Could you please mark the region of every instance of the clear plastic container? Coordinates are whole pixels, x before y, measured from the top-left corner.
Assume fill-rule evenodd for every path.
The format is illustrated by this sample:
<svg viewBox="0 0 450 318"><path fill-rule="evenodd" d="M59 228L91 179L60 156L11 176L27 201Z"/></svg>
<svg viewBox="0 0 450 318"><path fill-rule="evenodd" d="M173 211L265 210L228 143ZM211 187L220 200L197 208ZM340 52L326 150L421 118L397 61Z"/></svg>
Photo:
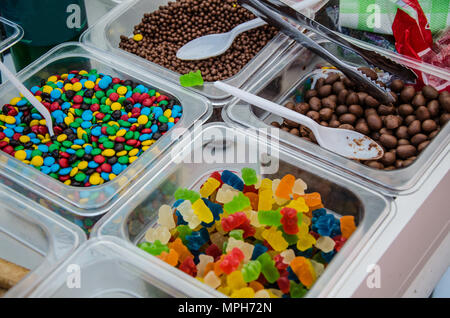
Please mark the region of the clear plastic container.
<svg viewBox="0 0 450 318"><path fill-rule="evenodd" d="M22 297L38 285L47 274L51 272L53 267L57 265L70 255L86 240L86 236L80 228L58 216L41 206L37 206L33 201L0 183L0 257L8 261L31 270L23 279L6 293L3 297Z"/></svg>
<svg viewBox="0 0 450 318"><path fill-rule="evenodd" d="M156 11L160 6L165 5L170 1L166 0L149 1L143 0L134 0L125 2L118 6L97 23L84 32L80 40L84 43L92 45L123 57L146 70L159 74L177 84L179 84L179 74L152 62L138 56L119 49L120 35L132 35L135 25L139 24L143 17L144 13ZM224 82L234 86L241 87L250 79L255 72L270 61L277 60L281 57L283 53L293 42L283 34L279 33L238 73ZM212 83L207 82L200 88L190 88L193 90L208 97L212 100L214 106L223 106L226 102L230 100L230 95L223 92L214 87ZM322 1L313 7L315 9L320 8Z"/></svg>
<svg viewBox="0 0 450 318"><path fill-rule="evenodd" d="M6 38L0 38L0 53L1 53L19 41L20 41L24 34L24 32L22 28L18 25L2 17L0 17L0 25L4 30L6 34Z"/></svg>
<svg viewBox="0 0 450 318"><path fill-rule="evenodd" d="M340 277L339 273L347 267L366 244L375 231L386 225L387 216L395 214L392 200L354 182L351 177L342 177L334 173L321 164L310 160L307 156L300 154L285 146L267 138L262 134L257 134L248 129L231 128L222 123L212 123L203 126L203 130L189 140L181 142L173 147L157 165L157 173L140 180L140 191L120 200L117 210L112 211L96 224L92 233L93 237L116 236L135 245L141 242L147 230L156 224L159 207L163 204L171 204L175 201L173 195L177 188L184 187L198 191L201 185L213 171L228 169L240 173L241 168L250 167L263 175L272 179L279 178L289 173L304 180L308 186L307 192L320 191L324 206L338 217L342 215L353 215L357 223L357 229L341 250L333 259L307 295L312 297L324 292ZM182 281L187 281L195 286L199 281L172 266L167 270L182 277ZM238 158L228 163L221 163L213 158L234 158ZM142 251L137 247L129 245L132 251L142 255ZM196 162L195 158L201 158L203 152L203 163L189 163Z"/></svg>
<svg viewBox="0 0 450 318"><path fill-rule="evenodd" d="M134 182L139 179L144 171L148 172L152 170L152 166L159 156L176 140L196 123L202 123L210 117L212 112L212 106L206 98L165 81L159 75L142 74L136 66L129 65L121 59L82 44L69 42L56 47L21 71L17 76L28 87L41 83L39 78L47 78L53 74L65 72L75 69L90 69L94 68L103 73L132 80L154 88L176 99L183 108L183 114L179 122L127 168L113 180L107 182L99 186L84 188L69 186L42 173L31 166L27 165L3 152L0 152L0 175L15 183L23 193L33 193L37 201L55 205L51 210L62 209L80 216L98 216L106 212L123 193L129 191L135 191ZM2 104L8 103L10 99L19 93L8 81L0 87L0 99Z"/></svg>
<svg viewBox="0 0 450 318"><path fill-rule="evenodd" d="M369 186L375 186L381 191L390 195L394 195L414 192L426 178L427 173L432 167L433 163L438 161L448 151L450 142L450 125L447 124L425 149L421 153L413 163L405 168L389 171L374 169L326 150L315 144L284 131L279 130L279 137L293 148L299 152L307 154L322 162L326 163L338 173L356 175L364 183ZM305 80L309 78L318 67L330 65L330 64L301 46L297 46L285 55L282 60L276 62L254 75L254 81L248 85L247 91L283 105L291 99L297 89L301 89ZM249 128L269 128L272 121L280 121L282 117L264 111L239 100L235 99L222 110L222 117L224 121L234 126ZM340 58L348 61L355 66L369 66L359 57L345 55L335 45L323 40L318 41ZM444 78L448 78L448 74L442 75L443 70L410 59L406 59L409 65L423 72ZM378 51L376 47L371 47L373 51Z"/></svg>
<svg viewBox="0 0 450 318"><path fill-rule="evenodd" d="M171 273L168 269L169 265L145 253L135 253L131 244L114 237L103 237L99 239L91 239L79 248L76 252L57 268L35 289L25 296L35 298L47 298L51 297L60 298L135 298L150 297L154 298L181 297L211 297L210 293L204 290L202 285L199 281L197 286L193 286L182 279L178 273ZM68 286L67 281L73 282Z"/></svg>

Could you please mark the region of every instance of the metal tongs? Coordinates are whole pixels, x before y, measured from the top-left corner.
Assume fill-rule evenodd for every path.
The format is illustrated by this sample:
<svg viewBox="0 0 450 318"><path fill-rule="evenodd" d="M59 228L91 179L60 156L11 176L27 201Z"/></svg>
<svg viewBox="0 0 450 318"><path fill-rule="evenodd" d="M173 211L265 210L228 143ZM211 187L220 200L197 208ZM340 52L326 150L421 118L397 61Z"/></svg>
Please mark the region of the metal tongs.
<svg viewBox="0 0 450 318"><path fill-rule="evenodd" d="M398 76L407 81L414 81L417 77L415 73L409 69L383 56L371 51L363 49L349 42L337 33L296 11L287 5L277 0L238 0L238 3L243 6L268 23L276 27L282 32L316 54L320 56L340 70L361 89L365 91L383 103L393 103L394 99L389 90L381 86L367 76L355 67L339 59L299 30L285 19L293 20L294 22L340 46L355 52L369 63Z"/></svg>

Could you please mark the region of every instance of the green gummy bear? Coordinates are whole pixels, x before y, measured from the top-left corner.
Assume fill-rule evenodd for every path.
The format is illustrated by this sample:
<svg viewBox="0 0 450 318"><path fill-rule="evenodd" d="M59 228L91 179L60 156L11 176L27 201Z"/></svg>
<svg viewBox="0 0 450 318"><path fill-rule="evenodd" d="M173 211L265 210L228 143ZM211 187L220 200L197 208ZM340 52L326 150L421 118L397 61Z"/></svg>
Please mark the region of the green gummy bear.
<svg viewBox="0 0 450 318"><path fill-rule="evenodd" d="M169 251L169 249L167 245L163 244L158 240L157 240L153 243L145 242L138 245L139 248L147 252L152 255L156 256L161 254L164 251L168 253Z"/></svg>
<svg viewBox="0 0 450 318"><path fill-rule="evenodd" d="M306 295L307 291L301 283L298 284L291 280L290 283L290 294L291 298L302 298Z"/></svg>
<svg viewBox="0 0 450 318"><path fill-rule="evenodd" d="M242 174L242 179L243 177L244 184L248 186L256 184L258 181L257 177L256 172L254 169L250 168L244 168L241 170Z"/></svg>
<svg viewBox="0 0 450 318"><path fill-rule="evenodd" d="M244 239L243 240L243 235L244 231L241 229L235 229L229 232L229 237L233 237L234 239L243 241Z"/></svg>
<svg viewBox="0 0 450 318"><path fill-rule="evenodd" d="M248 283L257 279L258 279L259 275L260 275L262 266L260 262L255 260L251 261L250 261L246 264L245 264L241 270L243 276L244 282Z"/></svg>
<svg viewBox="0 0 450 318"><path fill-rule="evenodd" d="M261 270L262 273L266 279L269 283L275 283L280 276L280 275L276 267L275 268L275 263L267 252L266 252L262 254L256 259L262 265Z"/></svg>
<svg viewBox="0 0 450 318"><path fill-rule="evenodd" d="M284 231L282 226L281 226L277 229L280 230L282 233L282 235L284 239L288 242L289 246L296 244L298 240L299 239L297 235L293 234L286 234Z"/></svg>
<svg viewBox="0 0 450 318"><path fill-rule="evenodd" d="M182 199L185 200L189 200L192 204L200 198L200 196L197 192L183 188L179 188L175 191L174 196L176 200Z"/></svg>
<svg viewBox="0 0 450 318"><path fill-rule="evenodd" d="M179 81L180 81L180 85L184 87L199 86L203 85L204 81L200 70L195 71L197 72L192 72L192 71L186 74L180 76Z"/></svg>
<svg viewBox="0 0 450 318"><path fill-rule="evenodd" d="M246 208L251 206L250 199L241 192L238 195L233 197L232 201L228 202L229 203L224 204L224 211L229 214L230 214L242 211Z"/></svg>
<svg viewBox="0 0 450 318"><path fill-rule="evenodd" d="M191 235L192 231L192 229L187 225L178 225L176 228L180 238L185 246L187 243L186 236L189 235Z"/></svg>
<svg viewBox="0 0 450 318"><path fill-rule="evenodd" d="M260 224L275 226L279 226L282 225L281 222L282 214L277 211L270 210L268 211L259 211L258 214L258 220Z"/></svg>

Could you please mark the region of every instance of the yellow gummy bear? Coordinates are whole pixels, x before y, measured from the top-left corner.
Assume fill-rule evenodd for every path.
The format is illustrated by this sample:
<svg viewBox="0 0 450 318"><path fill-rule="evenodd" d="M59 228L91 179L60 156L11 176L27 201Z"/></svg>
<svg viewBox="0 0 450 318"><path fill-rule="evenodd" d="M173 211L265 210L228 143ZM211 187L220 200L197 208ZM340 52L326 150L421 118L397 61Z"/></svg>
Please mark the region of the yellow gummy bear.
<svg viewBox="0 0 450 318"><path fill-rule="evenodd" d="M213 215L211 211L201 198L200 198L192 204L192 208L194 212L198 217L200 221L207 223L211 223L214 219Z"/></svg>
<svg viewBox="0 0 450 318"><path fill-rule="evenodd" d="M247 287L247 285L244 280L243 277L242 272L239 270L237 270L228 275L226 279L227 285L230 289L234 291Z"/></svg>
<svg viewBox="0 0 450 318"><path fill-rule="evenodd" d="M309 211L309 208L306 203L303 197L300 197L296 199L291 201L290 202L286 207L292 208L296 210L297 212L301 212L305 213Z"/></svg>
<svg viewBox="0 0 450 318"><path fill-rule="evenodd" d="M203 185L200 190L200 195L203 197L209 197L220 185L220 181L219 181L216 179L211 177L207 179L207 180Z"/></svg>
<svg viewBox="0 0 450 318"><path fill-rule="evenodd" d="M262 232L262 236L271 246L275 251L279 251L279 252L283 251L288 248L289 245L282 235L282 232L277 230L276 227L271 227L271 228Z"/></svg>
<svg viewBox="0 0 450 318"><path fill-rule="evenodd" d="M233 291L231 295L231 298L253 298L255 297L255 293L253 289L249 287L245 287L238 290Z"/></svg>

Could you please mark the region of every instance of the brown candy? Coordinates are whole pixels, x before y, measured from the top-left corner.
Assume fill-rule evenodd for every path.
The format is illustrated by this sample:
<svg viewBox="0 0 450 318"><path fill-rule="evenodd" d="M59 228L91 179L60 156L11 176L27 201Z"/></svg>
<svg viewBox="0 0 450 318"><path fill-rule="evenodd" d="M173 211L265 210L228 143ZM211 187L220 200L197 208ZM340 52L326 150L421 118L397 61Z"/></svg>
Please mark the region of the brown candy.
<svg viewBox="0 0 450 318"><path fill-rule="evenodd" d="M417 151L415 147L412 145L399 145L396 150L396 154L399 158L403 159L407 159L415 155Z"/></svg>
<svg viewBox="0 0 450 318"><path fill-rule="evenodd" d="M434 99L438 98L439 94L439 92L433 87L429 85L427 85L422 88L422 92L425 97L426 98L430 100L430 99Z"/></svg>
<svg viewBox="0 0 450 318"><path fill-rule="evenodd" d="M411 101L415 95L415 91L414 87L410 86L405 86L407 87L404 87L400 94L400 100L401 98L402 102L407 103L411 102Z"/></svg>

